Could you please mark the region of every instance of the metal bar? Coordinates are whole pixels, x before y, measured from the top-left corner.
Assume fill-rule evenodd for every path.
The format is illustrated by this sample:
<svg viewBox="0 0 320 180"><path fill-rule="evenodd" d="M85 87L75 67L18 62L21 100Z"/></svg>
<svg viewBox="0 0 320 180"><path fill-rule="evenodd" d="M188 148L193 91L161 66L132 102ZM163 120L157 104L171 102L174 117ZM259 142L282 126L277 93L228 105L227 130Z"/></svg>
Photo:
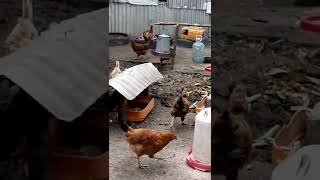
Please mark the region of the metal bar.
<svg viewBox="0 0 320 180"><path fill-rule="evenodd" d="M207 27L211 27L211 24L195 24L185 23L171 22L157 22L159 23L154 23L154 25L176 25L178 24L182 26L192 26Z"/></svg>

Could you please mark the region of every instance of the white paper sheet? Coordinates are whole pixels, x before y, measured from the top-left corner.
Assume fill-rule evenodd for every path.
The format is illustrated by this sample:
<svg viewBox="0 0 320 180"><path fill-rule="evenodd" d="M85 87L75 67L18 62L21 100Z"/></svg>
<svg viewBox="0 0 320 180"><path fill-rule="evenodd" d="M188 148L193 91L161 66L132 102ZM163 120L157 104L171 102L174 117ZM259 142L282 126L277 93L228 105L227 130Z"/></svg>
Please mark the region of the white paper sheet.
<svg viewBox="0 0 320 180"><path fill-rule="evenodd" d="M129 3L136 5L158 5L158 0L128 0Z"/></svg>

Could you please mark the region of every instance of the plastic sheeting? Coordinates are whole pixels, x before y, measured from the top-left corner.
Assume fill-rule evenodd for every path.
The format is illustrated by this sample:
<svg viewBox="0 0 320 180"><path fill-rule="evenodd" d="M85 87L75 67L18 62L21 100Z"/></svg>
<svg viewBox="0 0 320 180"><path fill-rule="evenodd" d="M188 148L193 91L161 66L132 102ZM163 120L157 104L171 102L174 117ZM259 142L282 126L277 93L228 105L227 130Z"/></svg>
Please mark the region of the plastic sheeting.
<svg viewBox="0 0 320 180"><path fill-rule="evenodd" d="M289 157L277 166L274 170L272 176L272 180L319 180L320 174L319 168L320 166L320 145L309 145L311 146L306 146L300 149L293 155Z"/></svg>

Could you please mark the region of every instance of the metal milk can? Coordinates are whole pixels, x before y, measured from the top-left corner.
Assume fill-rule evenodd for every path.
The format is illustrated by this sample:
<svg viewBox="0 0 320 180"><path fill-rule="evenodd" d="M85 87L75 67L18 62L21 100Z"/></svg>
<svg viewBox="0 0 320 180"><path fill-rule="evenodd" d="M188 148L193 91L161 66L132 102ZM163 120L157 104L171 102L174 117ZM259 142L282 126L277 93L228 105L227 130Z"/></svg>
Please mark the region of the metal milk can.
<svg viewBox="0 0 320 180"><path fill-rule="evenodd" d="M170 36L163 34L161 35L159 35L157 40L156 51L154 52L161 54L170 54Z"/></svg>

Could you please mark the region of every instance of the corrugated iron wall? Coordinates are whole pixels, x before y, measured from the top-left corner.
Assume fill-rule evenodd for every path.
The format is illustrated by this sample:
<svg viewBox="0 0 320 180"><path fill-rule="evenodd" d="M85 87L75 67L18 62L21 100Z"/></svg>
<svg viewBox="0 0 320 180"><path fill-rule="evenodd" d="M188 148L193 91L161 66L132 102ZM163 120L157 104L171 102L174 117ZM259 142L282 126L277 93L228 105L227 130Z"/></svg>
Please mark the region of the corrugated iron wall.
<svg viewBox="0 0 320 180"><path fill-rule="evenodd" d="M119 32L128 34L133 36L140 35L151 23L160 22L177 22L186 23L211 24L211 15L206 13L207 12L203 10L189 9L184 9L168 8L166 4L161 4L157 6L140 6L134 5L127 3L110 3L109 10L109 32ZM154 28L156 33L165 33L171 35L173 34L173 26L157 26Z"/></svg>
<svg viewBox="0 0 320 180"><path fill-rule="evenodd" d="M206 8L205 3L212 1L210 0L168 0L167 2L167 6L170 8L183 8L194 9L198 9L205 10Z"/></svg>

